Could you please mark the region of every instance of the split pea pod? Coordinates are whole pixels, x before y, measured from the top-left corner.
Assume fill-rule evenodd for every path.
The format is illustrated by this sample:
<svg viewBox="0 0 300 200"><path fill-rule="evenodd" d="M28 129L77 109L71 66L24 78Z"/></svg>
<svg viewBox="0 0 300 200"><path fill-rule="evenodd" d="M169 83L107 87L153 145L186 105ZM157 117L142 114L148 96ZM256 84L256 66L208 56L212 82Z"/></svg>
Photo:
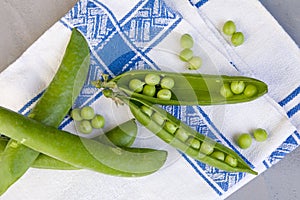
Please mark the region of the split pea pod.
<svg viewBox="0 0 300 200"><path fill-rule="evenodd" d="M122 96L117 96L129 105L131 111L135 118L144 126L164 141L193 158L209 165L226 171L235 172L245 172L257 175L257 172L253 171L243 159L235 152L229 148L199 133L170 114L161 108L144 100Z"/></svg>
<svg viewBox="0 0 300 200"><path fill-rule="evenodd" d="M130 147L134 141L137 134L137 126L134 119L131 119L117 126L106 132L97 138L96 139L101 142L104 142L109 144L118 146L122 148L128 148L125 150L131 150L131 149L127 147ZM35 168L48 169L65 170L69 170L80 169L71 165L51 157L44 154L39 154L39 155L36 160L32 163L31 167ZM8 143L8 139L2 138L0 138L0 156L4 151ZM150 150L142 148L144 149L142 149L137 150L143 153Z"/></svg>
<svg viewBox="0 0 300 200"><path fill-rule="evenodd" d="M67 46L61 63L54 77L42 96L29 114L29 117L47 125L55 127L58 127L71 108L81 89L86 79L89 68L90 58L89 47L84 37L77 29L73 29L69 42ZM23 175L39 155L39 152L29 148L16 141L10 141L2 154L0 164L0 176L2 179L0 182L0 195L4 193L10 185L11 185Z"/></svg>
<svg viewBox="0 0 300 200"><path fill-rule="evenodd" d="M110 80L116 83L117 87L131 97L142 99L155 104L166 105L206 105L229 104L247 102L256 99L268 92L268 86L263 82L254 78L239 76L212 75L188 73L179 73L149 70L133 70L122 74ZM130 84L132 80L136 80L134 84L139 84L141 87L150 86L144 82L145 78L149 74L160 77L161 81L166 77L173 80L174 84L170 89L170 98L159 98L158 92L153 95L146 95L142 92L133 91ZM243 88L242 93L232 93L232 95L223 94L224 89L226 94L226 86L232 86L232 91L237 91L234 87L238 82ZM160 91L163 87L159 83L155 85L156 91Z"/></svg>
<svg viewBox="0 0 300 200"><path fill-rule="evenodd" d="M91 170L109 175L131 177L144 176L153 173L162 167L167 157L167 152L158 150L148 149L140 149L124 150L116 146L113 146L101 143L91 139L83 138L62 130L46 125L22 115L2 107L0 107L0 132L4 135L11 138L20 143L34 150L69 164L75 167Z"/></svg>

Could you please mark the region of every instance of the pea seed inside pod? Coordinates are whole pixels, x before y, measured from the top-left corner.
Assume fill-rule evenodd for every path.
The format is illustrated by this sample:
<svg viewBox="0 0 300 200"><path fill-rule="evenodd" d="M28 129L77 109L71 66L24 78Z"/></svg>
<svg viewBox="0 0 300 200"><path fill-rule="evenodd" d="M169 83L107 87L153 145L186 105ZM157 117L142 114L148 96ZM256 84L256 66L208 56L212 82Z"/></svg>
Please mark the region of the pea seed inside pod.
<svg viewBox="0 0 300 200"><path fill-rule="evenodd" d="M230 85L230 87L231 91L235 94L239 94L243 93L243 92L245 88L245 83L242 81L233 81Z"/></svg>
<svg viewBox="0 0 300 200"><path fill-rule="evenodd" d="M215 151L210 155L213 157L219 160L224 161L225 159L225 154L223 152L219 151Z"/></svg>
<svg viewBox="0 0 300 200"><path fill-rule="evenodd" d="M160 81L160 76L156 74L147 74L145 77L145 83L152 86L158 85Z"/></svg>
<svg viewBox="0 0 300 200"><path fill-rule="evenodd" d="M157 124L162 125L164 124L165 120L165 118L163 116L156 112L155 112L152 114L152 118Z"/></svg>
<svg viewBox="0 0 300 200"><path fill-rule="evenodd" d="M184 142L189 138L189 134L182 128L179 127L176 131L175 134L175 138L179 139L180 141Z"/></svg>
<svg viewBox="0 0 300 200"><path fill-rule="evenodd" d="M202 153L206 155L207 155L211 154L214 150L214 148L213 144L209 143L211 142L204 141L201 146L200 151Z"/></svg>
<svg viewBox="0 0 300 200"><path fill-rule="evenodd" d="M164 129L168 132L172 134L174 134L176 132L177 128L178 128L176 124L171 123L173 122L167 121L166 121L164 125Z"/></svg>
<svg viewBox="0 0 300 200"><path fill-rule="evenodd" d="M235 167L239 164L238 163L237 159L230 155L227 155L225 158L225 162L230 165L230 166Z"/></svg>
<svg viewBox="0 0 300 200"><path fill-rule="evenodd" d="M244 95L248 97L252 97L253 96L257 93L257 89L256 86L249 84L251 85L247 85L244 91Z"/></svg>
<svg viewBox="0 0 300 200"><path fill-rule="evenodd" d="M160 84L161 88L168 89L172 89L174 87L175 83L173 79L169 77L164 77L163 79L162 77Z"/></svg>
<svg viewBox="0 0 300 200"><path fill-rule="evenodd" d="M137 92L138 92L138 93L143 91L143 87L145 83L138 79L132 79L129 83L129 87L132 91Z"/></svg>
<svg viewBox="0 0 300 200"><path fill-rule="evenodd" d="M157 94L157 98L165 100L170 100L172 95L171 91L168 89L162 89L160 90L159 90Z"/></svg>
<svg viewBox="0 0 300 200"><path fill-rule="evenodd" d="M220 93L223 97L228 98L233 96L233 94L231 90L230 85L226 83L226 84L223 85L220 89Z"/></svg>
<svg viewBox="0 0 300 200"><path fill-rule="evenodd" d="M141 109L144 113L150 117L152 115L153 111L152 109L144 105L143 106L142 104Z"/></svg>
<svg viewBox="0 0 300 200"><path fill-rule="evenodd" d="M153 97L156 93L156 87L153 85L145 85L143 89L143 94L147 96Z"/></svg>
<svg viewBox="0 0 300 200"><path fill-rule="evenodd" d="M189 144L192 148L196 149L199 149L201 145L200 141L195 138L190 137L189 139L188 137L187 144Z"/></svg>

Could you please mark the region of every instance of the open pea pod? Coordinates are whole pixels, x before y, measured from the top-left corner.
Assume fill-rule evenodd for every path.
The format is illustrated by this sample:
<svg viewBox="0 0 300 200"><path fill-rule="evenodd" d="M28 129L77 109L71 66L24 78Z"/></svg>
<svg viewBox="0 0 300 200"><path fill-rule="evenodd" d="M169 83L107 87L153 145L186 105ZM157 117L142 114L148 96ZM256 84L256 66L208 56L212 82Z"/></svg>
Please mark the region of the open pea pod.
<svg viewBox="0 0 300 200"><path fill-rule="evenodd" d="M256 175L258 172L253 171L249 165L235 152L231 149L219 143L204 135L199 133L161 108L144 100L119 95L118 98L122 99L125 103L129 105L131 112L138 121L149 130L155 134L161 139L172 146L193 158L209 165L226 171L235 172L247 172Z"/></svg>
<svg viewBox="0 0 300 200"><path fill-rule="evenodd" d="M263 82L254 78L239 76L212 75L188 73L178 73L161 71L147 70L134 70L122 74L110 80L117 84L118 88L130 96L136 98L146 100L152 103L164 105L206 105L229 104L247 102L256 99L268 92L268 86ZM157 95L152 96L148 96L140 92L135 92L130 89L129 86L130 81L137 78L143 82L147 74L152 74L157 75L161 78L166 77L172 78L175 84L170 90L171 92L171 99L162 99L157 97ZM225 85L229 86L234 82L243 83L246 89L250 84L255 91L251 95L244 93L228 95L228 97L224 97L220 92ZM161 89L159 84L155 86L157 91Z"/></svg>

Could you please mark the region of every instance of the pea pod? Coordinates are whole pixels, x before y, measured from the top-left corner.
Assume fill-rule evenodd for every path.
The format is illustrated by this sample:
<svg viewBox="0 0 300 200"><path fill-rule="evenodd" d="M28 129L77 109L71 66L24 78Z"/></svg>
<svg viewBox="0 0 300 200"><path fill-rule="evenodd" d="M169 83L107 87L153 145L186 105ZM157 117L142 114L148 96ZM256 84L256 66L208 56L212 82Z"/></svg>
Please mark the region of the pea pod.
<svg viewBox="0 0 300 200"><path fill-rule="evenodd" d="M65 131L46 125L22 115L2 107L0 107L0 132L4 135L11 138L24 145L34 150L55 158L66 163L78 168L87 169L110 175L119 176L131 177L148 175L160 169L166 160L167 152L158 150L145 149L145 151L137 149L137 153L135 150L124 150L118 147L100 143L94 140L80 137Z"/></svg>
<svg viewBox="0 0 300 200"><path fill-rule="evenodd" d="M226 171L237 172L245 172L257 175L257 172L253 171L241 157L237 153L223 145L214 141L211 139L199 133L170 114L161 108L148 102L144 100L122 96L119 95L118 97L128 104L132 113L137 120L144 126L164 141L193 158L207 164ZM237 163L233 163L229 161L217 159L216 157L212 156L214 152L220 152L224 154L228 160L233 160ZM143 111L142 106L145 106L152 110L152 114L150 115ZM157 114L164 121L161 123L162 120L157 120L157 117L154 118L154 114Z"/></svg>
<svg viewBox="0 0 300 200"><path fill-rule="evenodd" d="M100 136L100 137L96 139L101 142L105 142L109 144L113 143L113 145L116 145L130 151L131 149L126 147L130 147L134 141L137 133L137 126L134 119L131 119L119 125ZM40 154L30 167L37 168L48 169L69 170L80 169L71 165L51 157L44 154ZM3 138L0 138L0 157L4 150L7 145L8 141L8 140ZM150 149L137 149L136 147L135 151L140 151L138 152L144 153ZM109 139L109 141L106 140Z"/></svg>
<svg viewBox="0 0 300 200"><path fill-rule="evenodd" d="M124 92L128 95L135 98L142 99L152 103L164 105L207 105L228 104L232 104L236 103L247 102L256 99L266 93L268 89L266 84L259 80L248 77L236 76L214 75L199 74L189 73L177 73L160 71L148 70L133 70L122 74L112 79L111 82L115 82L118 88ZM171 99L161 99L154 96L153 97L142 94L144 93L133 92L128 86L130 81L134 79L143 80L147 74L153 74L158 75L161 77L168 77L174 80L175 84L171 89L172 94ZM235 81L244 82L246 86L249 85L255 86L257 90L254 94L250 96L246 94L239 94L233 95L227 98L221 95L220 90L224 85L229 84Z"/></svg>
<svg viewBox="0 0 300 200"><path fill-rule="evenodd" d="M90 61L88 45L84 37L77 29L73 29L70 40L68 44L63 58L59 68L50 84L42 96L29 115L32 118L50 126L58 127L61 122L67 114L73 104L75 99L78 95L83 85L87 75ZM0 183L0 194L3 194L7 189L10 186L24 174L38 156L39 152L33 150L15 141L11 141L3 153L0 165L0 177L3 177Z"/></svg>

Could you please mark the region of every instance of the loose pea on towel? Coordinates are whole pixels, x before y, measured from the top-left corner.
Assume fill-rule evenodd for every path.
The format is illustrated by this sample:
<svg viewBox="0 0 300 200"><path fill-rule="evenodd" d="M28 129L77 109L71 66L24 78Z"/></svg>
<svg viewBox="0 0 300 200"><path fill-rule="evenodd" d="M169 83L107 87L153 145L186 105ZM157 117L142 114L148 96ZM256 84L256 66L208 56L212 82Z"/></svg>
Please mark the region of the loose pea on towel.
<svg viewBox="0 0 300 200"><path fill-rule="evenodd" d="M183 72L190 72L185 63L177 57L180 50L180 36L187 32L196 40L192 51L203 59L202 67L192 73L239 75L254 77L268 83L269 93L254 101L242 104L215 106L164 106L163 108L198 131L233 149L255 170L261 173L269 168L300 144L300 83L299 76L300 55L299 49L273 18L258 1L236 0L182 0L178 1L162 0L125 0L121 1L103 0L82 0L77 3L66 15L46 32L15 62L0 74L0 105L14 110L26 115L37 100L55 73L62 57L73 27L77 27L87 38L91 51L91 64L88 79L74 107L89 105L101 112L107 121L104 131L132 117L126 106L116 107L114 103L102 96L101 92L92 86L90 81L98 79L103 72L113 76L132 69L150 69ZM167 145L140 126L138 140L133 144L137 146L164 149L168 150L169 156L165 166L158 172L147 177L131 179L108 176L85 170L73 171L58 171L30 169L25 176L9 189L2 197L6 199L93 199L163 199L168 198L176 200L188 199L223 199L256 177L250 174L225 172L196 161ZM260 143L255 141L247 150L238 148L234 138L238 133L249 132L257 128L265 128L269 134L268 141ZM222 33L222 25L228 20L233 20L238 30L244 33L245 40L242 45L235 47L230 43L229 37ZM75 133L74 123L67 117L59 127Z"/></svg>

